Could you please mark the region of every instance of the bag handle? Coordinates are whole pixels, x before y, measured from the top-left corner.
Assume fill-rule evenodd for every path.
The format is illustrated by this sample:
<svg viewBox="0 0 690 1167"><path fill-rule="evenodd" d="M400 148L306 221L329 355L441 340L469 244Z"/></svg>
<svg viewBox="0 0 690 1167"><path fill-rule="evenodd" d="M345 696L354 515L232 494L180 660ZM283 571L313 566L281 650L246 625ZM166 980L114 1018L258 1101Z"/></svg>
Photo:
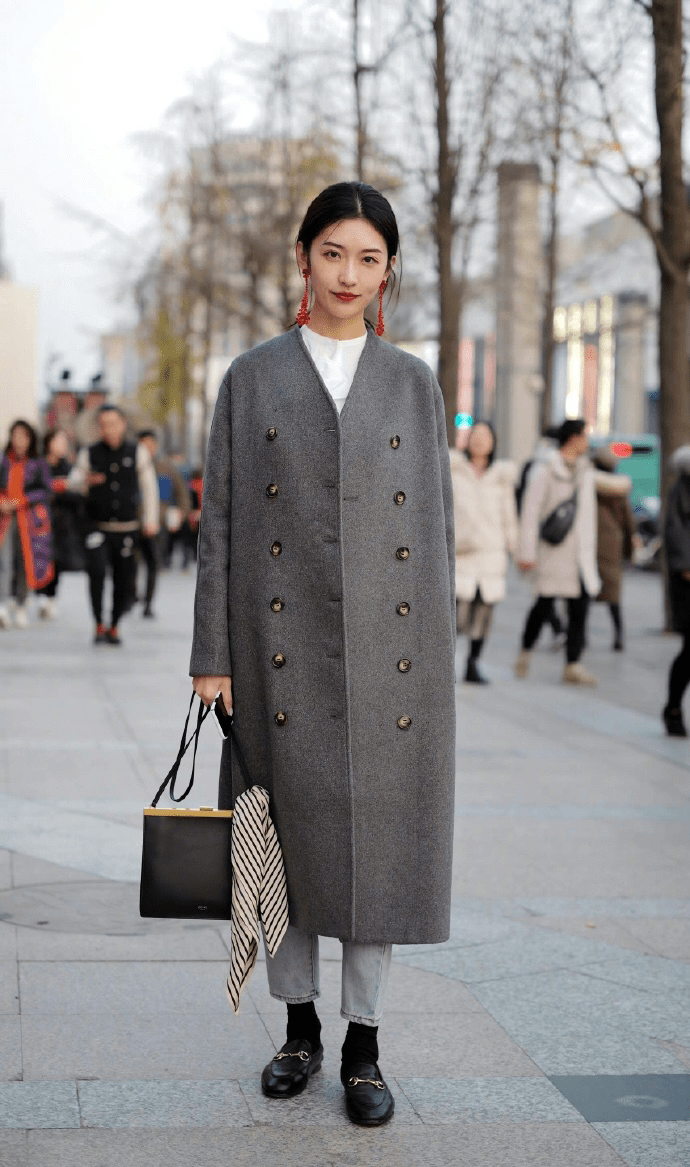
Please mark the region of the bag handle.
<svg viewBox="0 0 690 1167"><path fill-rule="evenodd" d="M170 783L170 789L169 796L173 802L180 803L188 796L193 786L195 775L195 767L199 736L203 722L211 711L210 707L205 707L201 699L198 712L196 728L187 741L187 732L193 705L196 694L193 692L191 697L176 759L152 801L151 807L155 809L160 798ZM194 746L191 775L187 787L182 795L175 797L175 785L182 760L193 740ZM246 765L232 722L230 717L229 726L231 739L236 752L241 773L247 788L251 787L252 783Z"/></svg>

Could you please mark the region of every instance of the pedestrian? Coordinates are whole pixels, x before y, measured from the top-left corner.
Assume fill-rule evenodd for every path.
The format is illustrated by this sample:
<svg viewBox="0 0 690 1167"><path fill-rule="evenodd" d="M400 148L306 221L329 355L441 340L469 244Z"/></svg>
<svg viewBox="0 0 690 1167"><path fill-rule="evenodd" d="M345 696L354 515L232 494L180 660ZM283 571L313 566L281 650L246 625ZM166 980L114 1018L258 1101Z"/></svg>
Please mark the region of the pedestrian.
<svg viewBox="0 0 690 1167"><path fill-rule="evenodd" d="M15 604L14 623L20 629L28 626L27 599L29 592L37 590L49 583L53 575L51 528L49 506L51 491L50 474L45 463L38 455L37 432L29 422L19 419L12 424L0 467L0 629L7 629L11 623L10 607L13 596Z"/></svg>
<svg viewBox="0 0 690 1167"><path fill-rule="evenodd" d="M489 422L477 422L470 429L464 451L450 450L454 500L456 566L456 632L469 635L469 649L464 680L469 683L486 684L486 678L479 672L478 661L491 625L494 604L504 599L508 559L517 549L517 516L515 494L516 468L512 462L494 459L496 442L495 434Z"/></svg>
<svg viewBox="0 0 690 1167"><path fill-rule="evenodd" d="M40 618L47 620L54 618L56 611L56 601L59 579L64 572L85 570L83 496L78 492L69 488L68 478L72 468L69 458L69 438L63 429L51 429L45 435L43 441L43 454L51 476L51 516L54 570L53 578L46 586L38 590L38 613Z"/></svg>
<svg viewBox="0 0 690 1167"><path fill-rule="evenodd" d="M677 476L669 492L667 504L664 531L664 542L673 630L683 637L681 650L671 665L668 683L668 698L662 714L668 737L688 737L682 711L682 699L690 681L690 444L677 449L671 459L671 467Z"/></svg>
<svg viewBox="0 0 690 1167"><path fill-rule="evenodd" d="M201 505L203 486L202 468L198 467L192 470L189 481L190 503L191 508L184 526L185 541L184 545L185 551L183 563L183 569L187 568L190 560L196 562L197 552L198 531L201 513Z"/></svg>
<svg viewBox="0 0 690 1167"><path fill-rule="evenodd" d="M568 623L566 645L566 662L562 679L567 683L596 686L597 679L583 667L580 659L585 645L587 611L590 599L599 593L601 584L596 563L596 502L593 467L587 456L586 423L581 419L567 419L560 427L558 453L535 470L526 487L519 526L518 565L523 572L532 572L536 602L526 619L521 648L515 663L515 675L523 679L528 673L532 651L543 622L545 610L557 596L567 600Z"/></svg>
<svg viewBox="0 0 690 1167"><path fill-rule="evenodd" d="M558 436L560 426L549 426L544 431L537 444L533 457L524 463L515 492L518 515L521 514L523 497L527 484L537 467L558 454ZM540 620L538 638L543 626L548 623L552 632L552 647L559 648L563 642L564 626L556 607L556 600L551 597L541 599L549 601L539 604L539 597L537 597L529 615L535 628Z"/></svg>
<svg viewBox="0 0 690 1167"><path fill-rule="evenodd" d="M613 651L624 651L623 626L621 608L621 591L624 560L631 560L636 536L635 520L630 503L632 480L628 476L616 473L618 460L608 447L604 446L595 451L592 458L595 469L595 480L597 503L597 564L602 586L596 601L608 604L613 625L614 635L612 647Z"/></svg>
<svg viewBox="0 0 690 1167"><path fill-rule="evenodd" d="M172 460L159 454L157 435L151 430L143 430L138 434L139 442L144 445L152 458L156 474L159 499L159 534L153 539L141 537L141 552L146 568L146 582L143 612L144 617L150 618L154 616L152 606L156 585L158 568L162 562L166 567L170 565L171 541L186 520L190 507L190 493L184 480Z"/></svg>
<svg viewBox="0 0 690 1167"><path fill-rule="evenodd" d="M106 404L99 409L98 422L101 440L79 452L76 465L70 476L70 486L85 490L88 528L86 539L86 557L91 603L95 623L94 644L120 645L119 620L132 604L136 567L135 551L139 532L148 537L154 537L158 530L158 496L154 466L148 452L142 445L126 440L126 419L116 405ZM105 581L109 567L112 575L112 602L110 623L107 627L103 620L103 601Z"/></svg>
<svg viewBox="0 0 690 1167"><path fill-rule="evenodd" d="M383 295L394 284L399 232L389 201L365 183L349 182L331 185L310 204L298 235L296 257L306 290L294 329L238 357L225 376L216 405L205 469L191 666L195 690L208 705L219 691L228 706L234 699L236 732L254 780L267 790L285 861L291 925L267 971L271 995L287 1004L287 1042L262 1073L262 1090L273 1099L302 1091L324 1056L314 1000L319 996L318 935L337 937L343 942L342 1016L349 1022L340 1060L347 1112L352 1122L375 1127L391 1118L395 1103L378 1067L378 1033L393 944L441 943L448 938L454 791L454 570L453 505L443 398L428 365L383 340ZM224 742L219 805L229 807L243 787L229 741ZM378 299L377 331L364 321L364 311Z"/></svg>

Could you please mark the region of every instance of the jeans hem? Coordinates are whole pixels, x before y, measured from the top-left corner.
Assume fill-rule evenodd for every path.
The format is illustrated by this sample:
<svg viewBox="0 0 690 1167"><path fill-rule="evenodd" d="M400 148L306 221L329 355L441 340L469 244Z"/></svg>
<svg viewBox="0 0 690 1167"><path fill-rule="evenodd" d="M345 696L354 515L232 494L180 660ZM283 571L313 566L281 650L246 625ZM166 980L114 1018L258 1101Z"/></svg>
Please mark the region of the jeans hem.
<svg viewBox="0 0 690 1167"><path fill-rule="evenodd" d="M349 1013L342 1009L340 1012L341 1017L349 1022L360 1024L367 1026L375 1027L379 1026L382 1019L382 1014L375 1018L364 1017Z"/></svg>
<svg viewBox="0 0 690 1167"><path fill-rule="evenodd" d="M271 997L284 1003L289 1004L301 1004L316 1000L320 997L320 992L314 992L308 995L298 996L286 996L275 993L269 990Z"/></svg>

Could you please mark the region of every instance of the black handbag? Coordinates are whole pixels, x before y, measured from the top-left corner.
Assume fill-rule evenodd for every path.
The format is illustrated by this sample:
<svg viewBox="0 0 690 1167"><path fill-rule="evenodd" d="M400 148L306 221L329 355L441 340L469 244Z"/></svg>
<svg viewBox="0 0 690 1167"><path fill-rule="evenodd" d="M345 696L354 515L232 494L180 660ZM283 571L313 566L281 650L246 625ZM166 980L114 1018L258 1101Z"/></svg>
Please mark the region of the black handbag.
<svg viewBox="0 0 690 1167"><path fill-rule="evenodd" d="M564 541L574 523L577 507L577 490L572 496L561 503L542 521L540 528L540 538L551 545L558 545Z"/></svg>
<svg viewBox="0 0 690 1167"><path fill-rule="evenodd" d="M187 741L187 734L194 698L193 693L176 760L149 807L144 808L142 860L140 891L140 916L145 917L189 919L230 919L232 894L231 850L232 811L209 808L158 808L157 803L165 790L170 784L170 798L177 803L182 802L191 791L194 781L196 756L201 725L210 711L200 702L195 731ZM175 798L175 784L182 759L193 741L194 745L191 778L181 797ZM230 732L241 772L248 786L246 767L231 724Z"/></svg>

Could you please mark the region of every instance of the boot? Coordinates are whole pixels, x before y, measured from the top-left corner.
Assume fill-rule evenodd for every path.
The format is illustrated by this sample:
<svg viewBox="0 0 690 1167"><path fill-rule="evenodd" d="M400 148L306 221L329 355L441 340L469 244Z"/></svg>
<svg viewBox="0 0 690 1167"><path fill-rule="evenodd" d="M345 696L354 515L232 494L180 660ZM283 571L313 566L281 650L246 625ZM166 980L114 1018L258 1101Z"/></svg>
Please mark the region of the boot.
<svg viewBox="0 0 690 1167"><path fill-rule="evenodd" d="M476 659L470 656L467 661L464 680L468 683L487 685L490 682L479 672Z"/></svg>
<svg viewBox="0 0 690 1167"><path fill-rule="evenodd" d="M684 738L688 737L681 708L672 708L667 705L662 712L662 718L666 728L667 736L671 737Z"/></svg>
<svg viewBox="0 0 690 1167"><path fill-rule="evenodd" d="M531 656L531 650L521 648L515 661L514 666L514 673L517 678L524 679L528 675L530 666Z"/></svg>
<svg viewBox="0 0 690 1167"><path fill-rule="evenodd" d="M579 661L566 664L563 675L563 680L565 683L590 687L596 687L598 684L598 680L593 674L589 673Z"/></svg>

